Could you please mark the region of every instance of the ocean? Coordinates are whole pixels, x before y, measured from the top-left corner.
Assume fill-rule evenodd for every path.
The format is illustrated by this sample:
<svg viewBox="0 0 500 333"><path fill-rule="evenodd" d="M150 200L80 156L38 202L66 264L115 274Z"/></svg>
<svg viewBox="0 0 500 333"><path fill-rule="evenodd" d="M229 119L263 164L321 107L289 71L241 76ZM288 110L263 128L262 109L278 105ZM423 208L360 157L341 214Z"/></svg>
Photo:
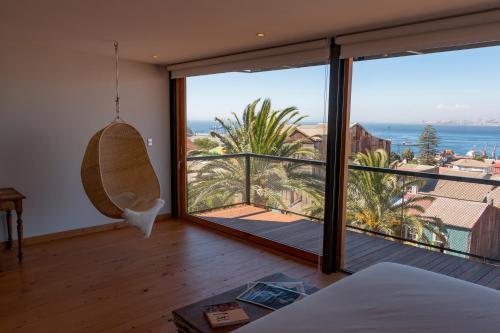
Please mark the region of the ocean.
<svg viewBox="0 0 500 333"><path fill-rule="evenodd" d="M481 153L485 146L489 157L493 148L497 143L498 151L497 156L500 155L500 127L496 126L449 125L433 125L436 129L441 140L440 149L451 149L457 154L464 155L469 151L473 149ZM370 133L381 138L392 140L392 152L400 153L407 147L417 152L419 147L413 146L408 146L408 144L417 144L420 135L425 125L421 124L402 124L366 123L360 122ZM213 130L217 129L217 123L213 121L188 121L188 127L192 129L195 133L208 133Z"/></svg>
<svg viewBox="0 0 500 333"><path fill-rule="evenodd" d="M485 146L488 157L496 144L500 155L500 127L494 126L453 125L434 125L441 140L440 150L447 149L453 150L456 154L465 155L468 151L473 150L481 153ZM369 132L379 137L392 140L392 150L396 152L402 152L406 147L403 146L404 143L418 143L418 139L422 132L425 125L421 124L403 124L361 123ZM418 151L418 147L410 147L414 152Z"/></svg>

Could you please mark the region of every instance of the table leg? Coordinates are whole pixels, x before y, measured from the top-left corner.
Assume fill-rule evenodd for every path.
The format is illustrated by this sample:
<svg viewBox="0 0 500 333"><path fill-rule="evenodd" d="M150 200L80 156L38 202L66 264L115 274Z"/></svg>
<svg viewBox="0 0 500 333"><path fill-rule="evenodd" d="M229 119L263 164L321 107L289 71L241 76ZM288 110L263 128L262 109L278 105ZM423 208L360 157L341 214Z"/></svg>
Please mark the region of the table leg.
<svg viewBox="0 0 500 333"><path fill-rule="evenodd" d="M23 259L23 249L22 245L23 237L23 225L22 214L23 210L22 205L22 200L18 200L16 203L17 224L18 242L18 259L20 263Z"/></svg>
<svg viewBox="0 0 500 333"><path fill-rule="evenodd" d="M8 210L7 209L6 214L7 227L8 233L8 237L7 248L10 249L11 249L13 245L12 234L12 211Z"/></svg>

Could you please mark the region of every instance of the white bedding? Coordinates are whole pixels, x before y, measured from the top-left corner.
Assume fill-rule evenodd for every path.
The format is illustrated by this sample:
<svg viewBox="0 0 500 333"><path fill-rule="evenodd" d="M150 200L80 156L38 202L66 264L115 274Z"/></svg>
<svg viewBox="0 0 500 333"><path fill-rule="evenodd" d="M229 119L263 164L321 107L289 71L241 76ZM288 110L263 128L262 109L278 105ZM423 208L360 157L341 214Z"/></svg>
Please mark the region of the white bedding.
<svg viewBox="0 0 500 333"><path fill-rule="evenodd" d="M266 316L235 331L239 333L259 333L274 332L278 333L361 332L427 332L478 333L500 332L500 292L495 290L442 275L411 267L392 263L382 263L370 267L340 281L300 301Z"/></svg>

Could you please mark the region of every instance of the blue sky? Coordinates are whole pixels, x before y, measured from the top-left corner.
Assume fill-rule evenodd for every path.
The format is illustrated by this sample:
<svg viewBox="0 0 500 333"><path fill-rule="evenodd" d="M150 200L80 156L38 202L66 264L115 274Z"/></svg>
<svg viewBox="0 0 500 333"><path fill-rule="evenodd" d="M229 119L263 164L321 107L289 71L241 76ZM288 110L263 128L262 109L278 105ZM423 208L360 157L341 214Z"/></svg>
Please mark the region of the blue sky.
<svg viewBox="0 0 500 333"><path fill-rule="evenodd" d="M353 70L351 121L372 122L415 123L426 121L457 120L500 119L500 46L441 53L355 62ZM228 73L188 78L187 100L188 112L188 120L211 120L216 116L227 118L231 112L241 113L246 104L258 98L270 97L275 108L295 106L312 121L323 121L325 108L324 98L328 73L328 66L315 66L311 67L256 73Z"/></svg>

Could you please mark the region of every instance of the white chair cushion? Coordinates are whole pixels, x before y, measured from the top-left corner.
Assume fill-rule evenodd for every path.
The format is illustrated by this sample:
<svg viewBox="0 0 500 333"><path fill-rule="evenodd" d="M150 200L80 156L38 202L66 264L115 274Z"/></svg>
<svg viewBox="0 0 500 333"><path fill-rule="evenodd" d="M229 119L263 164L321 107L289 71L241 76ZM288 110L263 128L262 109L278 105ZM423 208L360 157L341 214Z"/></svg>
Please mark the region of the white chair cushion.
<svg viewBox="0 0 500 333"><path fill-rule="evenodd" d="M143 233L145 238L149 238L152 230L153 225L160 209L165 205L165 201L161 199L156 199L148 209L139 211L135 211L130 209L124 208L123 217L127 223L139 229Z"/></svg>

